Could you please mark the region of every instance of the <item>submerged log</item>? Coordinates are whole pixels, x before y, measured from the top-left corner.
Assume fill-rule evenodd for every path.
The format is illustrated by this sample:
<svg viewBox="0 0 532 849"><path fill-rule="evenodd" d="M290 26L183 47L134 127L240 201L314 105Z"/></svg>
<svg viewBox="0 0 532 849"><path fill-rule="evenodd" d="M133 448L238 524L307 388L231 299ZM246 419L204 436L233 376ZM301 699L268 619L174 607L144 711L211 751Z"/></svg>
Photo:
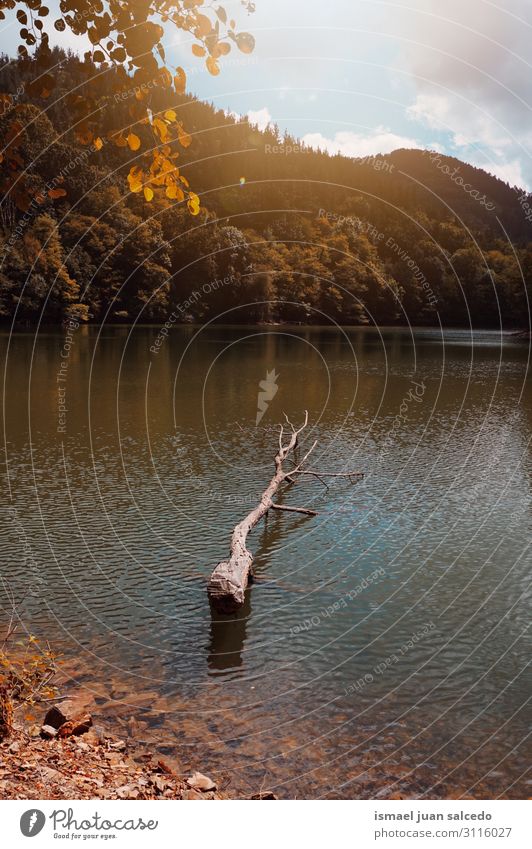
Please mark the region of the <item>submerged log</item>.
<svg viewBox="0 0 532 849"><path fill-rule="evenodd" d="M317 477L331 475L335 477L353 478L360 479L364 473L356 472L337 473L317 472L305 472L302 467L317 445L315 441L300 462L293 461L295 466L287 470L282 466L291 453L296 451L300 434L308 424L308 413L306 413L303 425L297 429L287 420L291 430L290 439L283 445L284 431L282 424L280 428L278 451L274 459L275 472L263 494L258 505L234 528L231 540L229 559L218 563L211 576L208 585L208 594L212 605L217 612L232 613L244 603L245 592L252 575L253 556L247 547L247 536L259 521L272 509L311 515L318 515L316 511L297 507L289 507L273 503L273 498L284 482L295 483L298 475L307 473Z"/></svg>

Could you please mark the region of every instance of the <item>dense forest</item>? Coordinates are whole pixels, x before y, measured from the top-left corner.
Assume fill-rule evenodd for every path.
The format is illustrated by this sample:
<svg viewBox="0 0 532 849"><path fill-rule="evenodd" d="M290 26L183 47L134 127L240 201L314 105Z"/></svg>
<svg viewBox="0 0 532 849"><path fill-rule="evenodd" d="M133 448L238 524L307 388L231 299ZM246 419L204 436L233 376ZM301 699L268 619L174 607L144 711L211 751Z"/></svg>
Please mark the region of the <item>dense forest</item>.
<svg viewBox="0 0 532 849"><path fill-rule="evenodd" d="M164 115L171 109L183 124L187 143L179 147L179 169L201 201L199 213L192 215L181 190L145 192L132 176L141 166L147 150L109 143L105 132L89 145L79 137L72 106L72 92L82 92L88 77L105 92L113 70L98 74L96 66L54 49L55 85L52 94L34 89L34 59L1 57L0 75L1 109L0 170L3 187L0 223L0 320L27 324L59 322L67 318L95 322L156 322L177 321L272 322L416 324L527 328L529 324L528 290L532 276L532 197L482 171L438 153L410 150L358 160L309 149L272 126L264 131L188 95L178 95L156 79L151 87L151 110ZM115 125L121 110L128 125L128 100L136 98L133 82L130 92L110 100ZM22 176L13 183L11 169L16 166Z"/></svg>

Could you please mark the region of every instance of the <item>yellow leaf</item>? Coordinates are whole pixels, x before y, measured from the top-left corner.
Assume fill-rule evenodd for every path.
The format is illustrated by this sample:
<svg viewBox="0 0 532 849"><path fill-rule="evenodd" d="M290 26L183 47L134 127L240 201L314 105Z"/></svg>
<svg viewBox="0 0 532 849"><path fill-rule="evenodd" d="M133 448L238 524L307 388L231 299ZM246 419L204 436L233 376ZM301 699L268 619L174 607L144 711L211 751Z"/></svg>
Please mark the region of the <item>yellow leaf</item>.
<svg viewBox="0 0 532 849"><path fill-rule="evenodd" d="M173 110L167 110L165 113L165 117L168 121L173 122L177 121L177 116L175 111Z"/></svg>
<svg viewBox="0 0 532 849"><path fill-rule="evenodd" d="M151 188L145 186L144 191L144 196L146 201L150 202L153 198L154 194Z"/></svg>
<svg viewBox="0 0 532 849"><path fill-rule="evenodd" d="M153 126L158 135L160 139L163 143L167 140L168 136L168 127L165 122L158 118L153 118Z"/></svg>
<svg viewBox="0 0 532 849"><path fill-rule="evenodd" d="M195 56L200 57L200 58L205 56L205 50L201 45L193 44L192 47L192 51Z"/></svg>
<svg viewBox="0 0 532 849"><path fill-rule="evenodd" d="M189 192L189 195L187 204L188 208L192 215L196 215L199 213L200 205L200 200L198 196L193 192Z"/></svg>
<svg viewBox="0 0 532 849"><path fill-rule="evenodd" d="M184 200L184 194L180 187L174 184L167 186L166 191L166 195L168 198L177 200L178 202Z"/></svg>
<svg viewBox="0 0 532 849"><path fill-rule="evenodd" d="M94 147L95 145L96 150L101 150L103 146L103 142L101 138L99 137L97 137L94 142Z"/></svg>
<svg viewBox="0 0 532 849"><path fill-rule="evenodd" d="M185 72L181 66L176 69L176 74L174 77L174 85L175 89L178 94L184 93L186 86L186 76Z"/></svg>
<svg viewBox="0 0 532 849"><path fill-rule="evenodd" d="M210 74L215 76L220 73L220 69L218 63L214 57L209 56L206 61L206 65L208 70Z"/></svg>
<svg viewBox="0 0 532 849"><path fill-rule="evenodd" d="M140 146L140 139L135 133L130 133L127 138L127 143L130 149L134 151L138 150Z"/></svg>

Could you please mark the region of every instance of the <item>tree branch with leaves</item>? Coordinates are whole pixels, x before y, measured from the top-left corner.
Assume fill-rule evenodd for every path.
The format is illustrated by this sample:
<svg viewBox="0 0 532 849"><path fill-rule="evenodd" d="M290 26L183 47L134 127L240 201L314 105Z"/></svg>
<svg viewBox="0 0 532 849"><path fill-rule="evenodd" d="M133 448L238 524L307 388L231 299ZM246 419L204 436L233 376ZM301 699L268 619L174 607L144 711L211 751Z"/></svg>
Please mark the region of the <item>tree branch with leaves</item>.
<svg viewBox="0 0 532 849"><path fill-rule="evenodd" d="M79 144L101 149L106 141L139 153L139 163L132 166L127 178L131 192L143 192L146 201L151 201L156 191L164 191L167 197L178 202L186 200L191 215L198 215L201 203L176 163L180 149L190 146L191 138L173 108L157 114L151 107L155 88L159 86L182 96L186 89L186 71L180 66L172 68L167 61L162 39L170 26L193 36L191 51L194 56L204 60L208 72L216 77L220 72L220 61L235 47L246 55L254 50L254 38L249 32L237 32L235 20L229 19L225 7L197 0L59 0L60 16L51 23L50 9L40 0L0 0L0 20L13 11L19 24L18 57L32 66L34 76L26 91L30 97L48 99L55 88L57 73L50 44L50 26L60 33L69 30L81 40L88 39L92 47L84 53L85 84L68 95L68 105L75 137ZM4 110L9 110L11 125L0 159L4 192L14 191L14 200L19 208L26 209L31 199L31 191L24 181L25 163L20 153L20 141L25 126L16 118L20 106L8 93L0 96ZM112 121L113 110L106 109L116 103L119 97L130 92L133 86L136 95L128 101L127 124L103 129L102 113ZM106 74L109 82L108 91L102 95L101 74ZM254 3L242 0L242 6L250 13L254 11Z"/></svg>

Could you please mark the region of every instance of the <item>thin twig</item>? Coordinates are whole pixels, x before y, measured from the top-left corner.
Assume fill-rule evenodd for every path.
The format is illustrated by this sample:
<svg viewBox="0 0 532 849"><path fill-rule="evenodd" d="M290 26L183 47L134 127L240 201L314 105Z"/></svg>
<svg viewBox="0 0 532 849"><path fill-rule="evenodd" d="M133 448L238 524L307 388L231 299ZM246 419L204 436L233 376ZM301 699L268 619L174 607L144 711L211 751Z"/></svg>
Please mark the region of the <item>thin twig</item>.
<svg viewBox="0 0 532 849"><path fill-rule="evenodd" d="M271 509L282 511L299 513L314 516L320 515L317 511L305 508L293 507L271 503Z"/></svg>

